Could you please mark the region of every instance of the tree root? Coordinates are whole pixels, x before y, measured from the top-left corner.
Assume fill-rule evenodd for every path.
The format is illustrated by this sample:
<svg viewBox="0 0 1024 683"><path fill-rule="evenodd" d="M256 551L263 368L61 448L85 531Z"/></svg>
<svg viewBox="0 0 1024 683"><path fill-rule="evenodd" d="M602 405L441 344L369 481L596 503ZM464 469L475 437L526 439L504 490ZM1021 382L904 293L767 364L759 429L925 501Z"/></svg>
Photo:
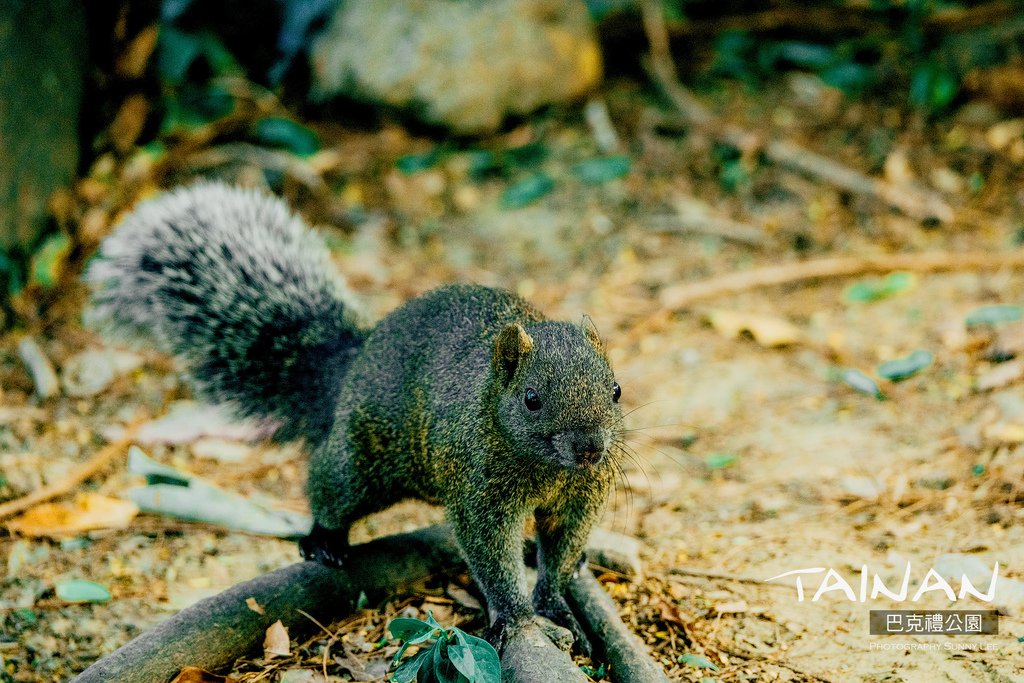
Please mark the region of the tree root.
<svg viewBox="0 0 1024 683"><path fill-rule="evenodd" d="M311 618L324 623L353 610L362 592L373 602L425 576L465 569L457 545L448 526L440 525L386 537L353 547L345 569L334 570L312 562L298 563L242 583L193 605L99 661L73 679L74 683L148 683L168 681L187 665L215 671L260 646L267 628L279 619L293 635L313 627ZM612 678L619 683L667 681L640 641L620 621L613 603L589 572L582 572L569 589L581 620L612 663ZM580 669L537 628L525 628L513 634L502 657L503 679L517 683L542 683L586 680ZM245 602L252 597L263 609L261 614L249 608Z"/></svg>

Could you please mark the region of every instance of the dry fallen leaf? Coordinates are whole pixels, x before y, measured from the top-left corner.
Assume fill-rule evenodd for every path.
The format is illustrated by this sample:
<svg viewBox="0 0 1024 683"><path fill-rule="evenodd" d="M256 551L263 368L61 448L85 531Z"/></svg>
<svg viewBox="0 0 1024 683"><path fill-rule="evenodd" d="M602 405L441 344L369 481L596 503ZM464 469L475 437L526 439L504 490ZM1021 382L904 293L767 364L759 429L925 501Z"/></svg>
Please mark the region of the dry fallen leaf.
<svg viewBox="0 0 1024 683"><path fill-rule="evenodd" d="M716 612L720 614L741 613L745 612L749 609L749 605L745 601L740 600L716 604L714 608Z"/></svg>
<svg viewBox="0 0 1024 683"><path fill-rule="evenodd" d="M265 614L264 608L258 603L254 597L248 597L245 602L248 608L252 611L256 613L261 615Z"/></svg>
<svg viewBox="0 0 1024 683"><path fill-rule="evenodd" d="M1018 424L997 423L986 427L982 430L984 438L1001 444L1012 445L1024 443L1024 425Z"/></svg>
<svg viewBox="0 0 1024 683"><path fill-rule="evenodd" d="M978 391L987 391L1002 388L1019 380L1024 377L1024 362L1018 360L1004 363L995 366L978 376L976 383Z"/></svg>
<svg viewBox="0 0 1024 683"><path fill-rule="evenodd" d="M132 502L104 496L94 493L81 493L73 501L57 503L44 503L30 509L7 524L11 531L25 536L36 537L64 538L74 536L86 531L100 529L124 529L139 512L138 507Z"/></svg>
<svg viewBox="0 0 1024 683"><path fill-rule="evenodd" d="M268 659L278 656L288 656L290 653L290 641L287 630L279 619L267 628L263 645L264 649L264 657Z"/></svg>
<svg viewBox="0 0 1024 683"><path fill-rule="evenodd" d="M713 328L720 334L728 338L737 338L744 332L749 333L759 345L771 348L786 346L800 342L803 338L803 333L798 327L783 319L775 317L720 309L714 309L707 314L707 318Z"/></svg>
<svg viewBox="0 0 1024 683"><path fill-rule="evenodd" d="M126 78L135 79L143 77L150 59L158 42L158 29L156 25L150 25L143 29L136 35L118 58L115 67L118 75Z"/></svg>
<svg viewBox="0 0 1024 683"><path fill-rule="evenodd" d="M463 607L474 610L482 610L483 608L479 600L464 589L454 584L449 584L446 592L453 600Z"/></svg>
<svg viewBox="0 0 1024 683"><path fill-rule="evenodd" d="M185 667L179 673L170 683L237 683L237 680L228 676L217 675L196 667Z"/></svg>
<svg viewBox="0 0 1024 683"><path fill-rule="evenodd" d="M126 153L131 150L143 129L150 110L150 103L144 95L136 94L127 97L116 114L108 130L111 141L115 148L122 153Z"/></svg>

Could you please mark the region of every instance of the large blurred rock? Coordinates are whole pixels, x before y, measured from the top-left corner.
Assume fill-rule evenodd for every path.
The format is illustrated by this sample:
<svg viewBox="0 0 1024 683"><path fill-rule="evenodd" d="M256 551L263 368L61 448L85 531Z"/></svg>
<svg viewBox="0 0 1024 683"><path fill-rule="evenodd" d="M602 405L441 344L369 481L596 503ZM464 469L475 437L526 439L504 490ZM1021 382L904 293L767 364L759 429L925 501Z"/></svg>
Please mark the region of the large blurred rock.
<svg viewBox="0 0 1024 683"><path fill-rule="evenodd" d="M0 249L24 251L32 246L46 224L48 198L54 190L69 183L78 163L78 116L82 93L86 54L85 16L79 0L0 0L0 148Z"/></svg>
<svg viewBox="0 0 1024 683"><path fill-rule="evenodd" d="M412 0L394 3L387 0L344 0L312 50L312 97L318 101L341 95L409 109L426 122L443 125L466 135L496 130L508 114L527 114L541 106L574 99L595 86L602 76L599 46L584 3L576 0Z"/></svg>

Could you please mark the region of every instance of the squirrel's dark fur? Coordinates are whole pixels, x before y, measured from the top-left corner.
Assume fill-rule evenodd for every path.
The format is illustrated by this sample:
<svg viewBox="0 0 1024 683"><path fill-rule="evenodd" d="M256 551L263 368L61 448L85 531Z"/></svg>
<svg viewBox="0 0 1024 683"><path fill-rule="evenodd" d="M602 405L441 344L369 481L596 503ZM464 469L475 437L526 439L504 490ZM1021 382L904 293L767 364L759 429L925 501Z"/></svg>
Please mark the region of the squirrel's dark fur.
<svg viewBox="0 0 1024 683"><path fill-rule="evenodd" d="M610 451L620 428L619 390L593 325L548 321L526 301L505 291L473 285L448 285L404 304L368 331L357 327L343 302L342 287L321 241L274 198L213 183L171 192L138 207L106 241L90 272L97 313L123 328L146 330L187 362L201 391L211 400L231 402L241 415L274 418L282 438L304 438L311 453L308 493L316 524L301 546L305 557L331 563L344 562L350 524L407 496L443 505L471 570L486 597L492 617L491 639L500 647L507 632L540 613L571 629L583 647L587 643L564 598L566 583L580 561L587 536L611 489L614 463ZM532 603L527 592L522 553L522 526L528 515L536 515L539 576Z"/></svg>

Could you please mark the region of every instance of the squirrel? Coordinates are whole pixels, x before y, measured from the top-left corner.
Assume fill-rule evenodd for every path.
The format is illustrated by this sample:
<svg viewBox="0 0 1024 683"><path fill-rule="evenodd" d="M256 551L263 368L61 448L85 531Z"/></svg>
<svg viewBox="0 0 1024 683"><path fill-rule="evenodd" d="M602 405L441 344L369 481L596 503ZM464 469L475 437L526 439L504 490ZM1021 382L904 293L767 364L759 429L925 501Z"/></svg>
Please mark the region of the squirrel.
<svg viewBox="0 0 1024 683"><path fill-rule="evenodd" d="M541 615L572 632L579 651L589 652L588 640L564 597L569 581L582 562L586 540L612 489L617 441L621 436L620 389L592 320L577 323L547 320L534 306L508 291L470 284L449 284L405 303L368 330L360 327L345 300L349 298L323 241L277 197L209 181L169 192L139 204L105 240L86 274L93 296L92 312L118 330L146 334L184 361L201 396L231 406L239 416L276 421L276 440L302 439L309 454L308 496L314 520L311 532L299 542L302 557L336 567L345 564L349 528L357 519L409 497L443 505L464 559L487 601L491 624L485 636L500 652L512 632ZM525 577L522 533L530 514L536 517L538 579L531 600Z"/></svg>

